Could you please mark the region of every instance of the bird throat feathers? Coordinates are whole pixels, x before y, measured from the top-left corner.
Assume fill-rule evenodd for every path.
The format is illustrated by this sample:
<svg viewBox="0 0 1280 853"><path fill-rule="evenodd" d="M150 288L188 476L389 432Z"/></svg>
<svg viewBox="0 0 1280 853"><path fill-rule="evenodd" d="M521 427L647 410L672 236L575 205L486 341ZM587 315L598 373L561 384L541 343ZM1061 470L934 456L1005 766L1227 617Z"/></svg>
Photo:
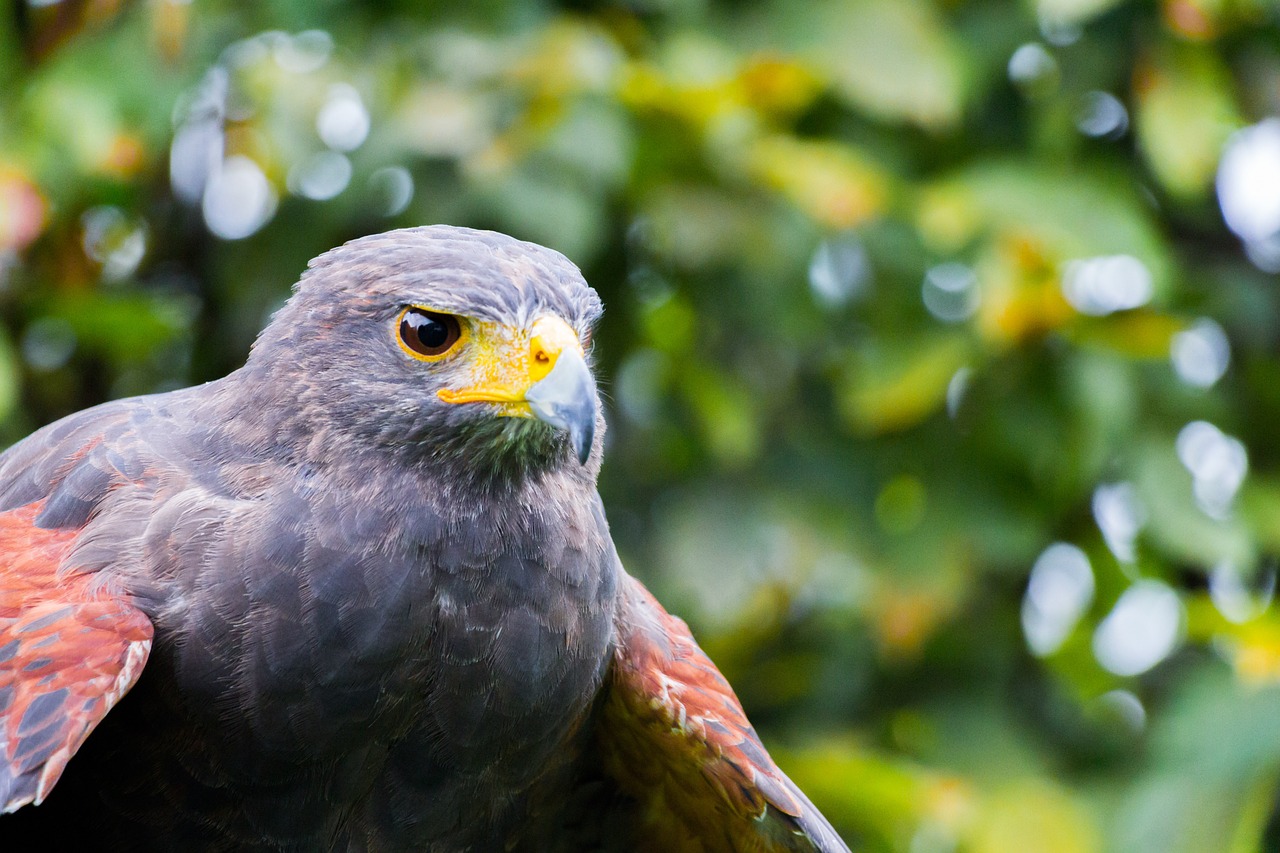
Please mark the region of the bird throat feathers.
<svg viewBox="0 0 1280 853"><path fill-rule="evenodd" d="M468 422L451 431L441 440L428 440L418 445L422 463L445 467L454 478L487 491L516 487L525 480L558 470L580 470L584 476L595 476L576 459L567 437L563 432L537 420L514 417L495 417Z"/></svg>

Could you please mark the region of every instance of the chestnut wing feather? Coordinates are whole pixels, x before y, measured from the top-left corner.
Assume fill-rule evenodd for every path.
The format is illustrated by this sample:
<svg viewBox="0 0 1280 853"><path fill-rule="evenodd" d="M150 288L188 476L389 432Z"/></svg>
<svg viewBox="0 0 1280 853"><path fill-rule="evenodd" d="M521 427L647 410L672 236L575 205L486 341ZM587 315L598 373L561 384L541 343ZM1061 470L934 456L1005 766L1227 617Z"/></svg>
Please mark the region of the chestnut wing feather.
<svg viewBox="0 0 1280 853"><path fill-rule="evenodd" d="M750 724L730 685L697 645L684 621L667 613L639 582L624 575L617 621L618 641L599 728L599 747L605 772L638 804L639 849L687 851L849 851L828 822L770 758Z"/></svg>
<svg viewBox="0 0 1280 853"><path fill-rule="evenodd" d="M41 508L39 503L0 515L0 812L11 812L29 803L39 804L50 792L70 759L96 725L135 682L150 652L153 628L147 617L123 598L95 588L92 575L59 576L58 567L74 541L76 530L38 528L34 522Z"/></svg>
<svg viewBox="0 0 1280 853"><path fill-rule="evenodd" d="M68 762L93 729L138 679L150 651L153 631L150 621L125 595L113 589L96 571L76 571L73 551L80 542L82 528L115 483L135 478L137 459L125 448L137 407L123 401L84 411L48 426L0 454L0 813L12 812L30 803L39 804L55 785Z"/></svg>

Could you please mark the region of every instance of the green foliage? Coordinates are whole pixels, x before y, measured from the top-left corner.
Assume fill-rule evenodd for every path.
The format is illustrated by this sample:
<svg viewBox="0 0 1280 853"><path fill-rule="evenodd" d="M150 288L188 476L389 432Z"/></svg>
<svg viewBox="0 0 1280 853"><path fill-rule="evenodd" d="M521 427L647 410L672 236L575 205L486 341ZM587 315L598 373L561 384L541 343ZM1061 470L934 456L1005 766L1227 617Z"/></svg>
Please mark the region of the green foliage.
<svg viewBox="0 0 1280 853"><path fill-rule="evenodd" d="M1280 546L1280 391L1277 220L1256 211L1280 193L1277 142L1231 184L1222 156L1266 135L1280 74L1276 10L1260 0L907 0L398 3L63 0L0 17L0 443L94 402L212 379L235 367L311 256L356 235L434 221L494 228L562 250L582 267L609 307L594 343L610 408L610 444L601 487L625 563L689 620L732 681L782 763L853 841L870 851L1249 851L1280 846L1280 619L1269 606ZM1227 209L1252 188L1253 220Z"/></svg>

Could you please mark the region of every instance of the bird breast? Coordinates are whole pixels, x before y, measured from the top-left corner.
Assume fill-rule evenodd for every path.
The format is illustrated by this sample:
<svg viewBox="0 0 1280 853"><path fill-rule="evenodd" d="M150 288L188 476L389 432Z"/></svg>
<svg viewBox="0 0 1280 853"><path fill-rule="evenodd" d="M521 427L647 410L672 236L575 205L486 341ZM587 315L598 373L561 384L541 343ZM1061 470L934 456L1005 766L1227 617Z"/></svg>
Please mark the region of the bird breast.
<svg viewBox="0 0 1280 853"><path fill-rule="evenodd" d="M248 791L290 768L291 778L312 778L326 799L343 789L370 802L400 804L377 822L396 827L411 813L415 836L392 845L446 837L464 816L501 808L488 816L496 825L517 812L524 791L574 760L573 739L583 728L606 667L612 636L617 561L594 489L579 500L538 497L518 501L452 502L447 509L409 498L345 491L340 502L321 499L335 489L296 490L216 515L176 511L165 553L182 563L170 573L157 561L151 569L175 578L171 604L158 620L153 664L182 713L173 743L218 744L219 768L202 769L203 748L179 760L201 784Z"/></svg>

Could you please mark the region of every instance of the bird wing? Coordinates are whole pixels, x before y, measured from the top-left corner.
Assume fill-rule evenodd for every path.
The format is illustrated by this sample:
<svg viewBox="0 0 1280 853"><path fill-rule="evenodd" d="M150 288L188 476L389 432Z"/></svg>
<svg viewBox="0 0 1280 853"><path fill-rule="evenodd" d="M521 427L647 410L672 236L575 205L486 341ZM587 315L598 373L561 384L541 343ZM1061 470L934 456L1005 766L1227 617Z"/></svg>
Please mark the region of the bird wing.
<svg viewBox="0 0 1280 853"><path fill-rule="evenodd" d="M29 803L42 803L85 738L136 681L150 652L153 629L148 617L95 573L70 570L63 563L74 548L88 514L111 486L111 478L100 466L101 433L86 435L84 418L34 435L0 456L0 813L12 812Z"/></svg>
<svg viewBox="0 0 1280 853"><path fill-rule="evenodd" d="M669 614L639 582L623 574L617 621L617 644L598 731L602 768L637 805L641 849L676 851L849 851L829 823L769 757L726 679L698 646L684 621Z"/></svg>

